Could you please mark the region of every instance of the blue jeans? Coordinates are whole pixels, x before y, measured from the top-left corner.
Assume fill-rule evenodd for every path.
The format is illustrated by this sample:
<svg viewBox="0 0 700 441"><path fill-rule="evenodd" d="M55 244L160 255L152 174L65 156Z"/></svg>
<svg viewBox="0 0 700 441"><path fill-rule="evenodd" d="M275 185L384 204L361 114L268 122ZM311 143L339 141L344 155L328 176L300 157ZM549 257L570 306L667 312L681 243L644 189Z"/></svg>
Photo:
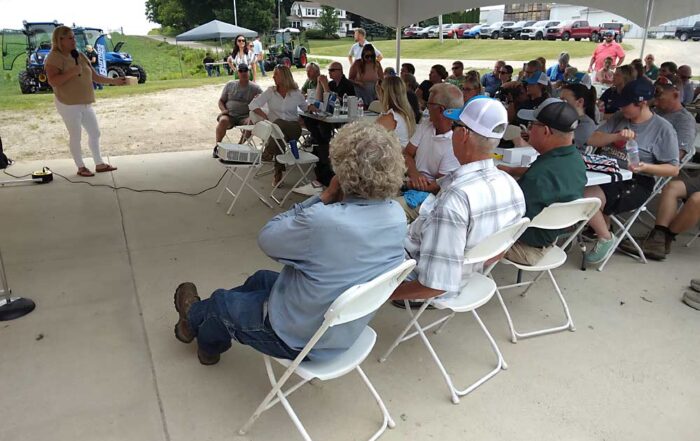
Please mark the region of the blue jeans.
<svg viewBox="0 0 700 441"><path fill-rule="evenodd" d="M210 298L193 304L188 313L188 321L196 336L199 348L210 355L223 353L231 347L231 339L255 349L260 352L277 358L294 359L301 352L286 345L272 329L267 312L267 302L272 288L279 275L277 272L260 270L248 278L243 285L229 290L221 289L214 291Z"/></svg>
<svg viewBox="0 0 700 441"><path fill-rule="evenodd" d="M263 76L266 76L266 73L264 65L264 60L258 60L257 63L261 73L262 73Z"/></svg>

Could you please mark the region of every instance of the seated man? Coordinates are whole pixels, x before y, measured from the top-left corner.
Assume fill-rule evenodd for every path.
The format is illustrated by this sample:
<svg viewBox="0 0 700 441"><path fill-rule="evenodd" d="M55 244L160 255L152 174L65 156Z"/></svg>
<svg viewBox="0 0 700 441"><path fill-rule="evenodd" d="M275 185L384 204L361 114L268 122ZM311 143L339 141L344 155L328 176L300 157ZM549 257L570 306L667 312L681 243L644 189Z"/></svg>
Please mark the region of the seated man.
<svg viewBox="0 0 700 441"><path fill-rule="evenodd" d="M654 97L654 85L646 79L636 79L627 84L622 91L619 98L620 111L616 113L595 131L587 142L594 147L607 147L610 155L614 154L623 167L629 168L634 174L631 180L616 182L599 186L587 187L584 193L585 197L596 197L602 201L601 210L593 216L589 224L597 236L596 245L585 256L586 262L592 264L602 263L612 251L616 240L609 228L609 215L635 210L644 204L653 191L655 184L655 177L676 176L679 171L679 152L676 132L668 121L651 112L648 102ZM626 142L632 139L637 140L640 162L636 166L627 163L624 152Z"/></svg>
<svg viewBox="0 0 700 441"><path fill-rule="evenodd" d="M228 82L225 86L218 102L218 106L221 111L217 118L218 123L216 129L216 143L221 142L227 131L235 126L249 123L249 105L254 97L262 93L261 88L256 84L250 81L249 69L245 63L238 66L239 79ZM217 149L215 144L213 158L217 158Z"/></svg>
<svg viewBox="0 0 700 441"><path fill-rule="evenodd" d="M176 338L187 344L197 337L199 361L206 365L217 363L221 353L231 348L231 339L274 357L294 359L321 325L328 308L336 298L351 286L366 282L404 262L403 240L406 234L405 218L399 205L390 199L400 187L405 167L401 158L398 140L378 125L358 122L341 129L331 145L331 159L337 174L329 186L320 196L316 196L275 217L264 226L258 237L259 247L271 258L285 265L281 272L259 271L248 278L244 284L230 290L218 289L207 300L200 300L194 285L188 282L180 285L175 292L175 305L180 317L174 329ZM307 357L312 360L326 360L348 349L355 341L371 318L367 316L329 329Z"/></svg>
<svg viewBox="0 0 700 441"><path fill-rule="evenodd" d="M296 193L308 196L320 194L324 186L328 186L334 174L329 159L329 146L335 125L317 120L312 118L304 117L304 124L311 134L315 145L313 152L319 159L315 167L316 180L303 186L298 187L292 190ZM329 76L323 75L318 76L318 86L316 90L316 99L321 100L324 93L333 92L340 98L346 96L355 96L354 84L344 76L341 62L332 62L328 67Z"/></svg>
<svg viewBox="0 0 700 441"><path fill-rule="evenodd" d="M411 224L404 245L407 255L417 261L415 271L396 290L392 296L395 300L432 298L447 292L456 292L460 290L464 277L480 268L467 267L463 265L465 251L470 249L495 232L520 220L525 212L525 201L519 186L512 177L496 168L492 155L507 127L507 113L502 104L493 98L478 97L471 100L461 109L452 109L445 112L445 116L454 122L454 132L451 139L455 156L459 162L460 167L440 180L440 192L425 202L419 217Z"/></svg>
<svg viewBox="0 0 700 441"><path fill-rule="evenodd" d="M404 150L404 155L408 171L408 177L407 188L426 193L422 195L418 194L418 200L409 204L404 197L399 199L406 212L409 223L417 218L421 199L425 197L430 193L436 194L440 188L437 183L438 179L459 168L459 163L455 157L452 146L452 121L443 114L446 109L461 108L464 104L461 90L454 85L442 83L431 86L427 107L429 114L429 119L420 124Z"/></svg>
<svg viewBox="0 0 700 441"><path fill-rule="evenodd" d="M529 121L529 142L539 155L529 168L514 168L498 166L503 170L520 177L518 182L525 198L526 207L525 216L533 220L545 207L557 202L567 202L582 198L587 179L585 166L581 156L573 142L574 131L578 123L578 112L569 104L559 99L549 98L533 110L521 110L518 114L518 118ZM505 257L511 261L526 265L535 265L546 253L563 231L529 228L510 249Z"/></svg>
<svg viewBox="0 0 700 441"><path fill-rule="evenodd" d="M302 94L306 97L308 102L312 102L317 98L318 80L321 73L319 65L313 62L309 62L306 67L307 80L305 82L302 86L301 89Z"/></svg>
<svg viewBox="0 0 700 441"><path fill-rule="evenodd" d="M665 77L660 77L655 84L655 113L671 123L676 132L679 144L679 159L684 158L686 154L694 154L694 146L696 134L696 126L695 119L691 113L683 107L681 99L681 82L676 76L672 75Z"/></svg>
<svg viewBox="0 0 700 441"><path fill-rule="evenodd" d="M461 87L463 82L466 78L464 74L464 64L460 61L454 61L451 68L452 74L448 76L449 77L445 81L458 87Z"/></svg>

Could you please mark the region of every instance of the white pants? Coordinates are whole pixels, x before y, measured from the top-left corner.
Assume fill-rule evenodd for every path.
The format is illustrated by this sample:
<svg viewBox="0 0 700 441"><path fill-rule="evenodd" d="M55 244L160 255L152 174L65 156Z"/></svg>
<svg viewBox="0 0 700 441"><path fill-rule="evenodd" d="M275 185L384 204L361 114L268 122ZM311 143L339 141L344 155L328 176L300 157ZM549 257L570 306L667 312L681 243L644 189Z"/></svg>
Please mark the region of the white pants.
<svg viewBox="0 0 700 441"><path fill-rule="evenodd" d="M71 154L77 167L84 167L81 148L81 139L82 131L81 127L85 128L88 135L88 141L89 147L92 153L92 157L96 165L104 163L100 153L99 144L100 132L95 112L90 104L67 105L55 100L55 105L67 128L69 135L69 146Z"/></svg>

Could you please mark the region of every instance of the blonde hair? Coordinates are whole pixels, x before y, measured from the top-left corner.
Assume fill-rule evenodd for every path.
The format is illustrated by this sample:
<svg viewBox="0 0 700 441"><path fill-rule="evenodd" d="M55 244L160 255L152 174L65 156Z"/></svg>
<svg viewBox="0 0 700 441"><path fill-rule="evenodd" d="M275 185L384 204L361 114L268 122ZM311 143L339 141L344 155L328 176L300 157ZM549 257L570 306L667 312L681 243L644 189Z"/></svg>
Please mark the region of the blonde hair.
<svg viewBox="0 0 700 441"><path fill-rule="evenodd" d="M60 47L60 39L64 37L69 34L74 33L70 27L62 25L55 28L52 34L52 51L56 51L61 52Z"/></svg>
<svg viewBox="0 0 700 441"><path fill-rule="evenodd" d="M414 134L416 125L414 113L408 101L406 88L404 83L399 77L391 76L378 83L378 87L381 92L380 101L384 112L392 110L402 116L406 122L408 130L409 137Z"/></svg>
<svg viewBox="0 0 700 441"><path fill-rule="evenodd" d="M358 121L347 125L340 129L330 144L330 157L332 166L338 178L341 187L345 195L352 195L365 199L387 199L396 196L402 184L406 168L400 145L397 136L379 125L364 121Z"/></svg>
<svg viewBox="0 0 700 441"><path fill-rule="evenodd" d="M282 76L280 83L281 87L287 90L299 90L298 84L294 80L293 76L290 69L286 66L282 65L278 65L273 69L280 72Z"/></svg>
<svg viewBox="0 0 700 441"><path fill-rule="evenodd" d="M445 83L440 83L433 85L430 89L430 94L434 102L441 105L447 109L460 108L464 105L464 100L462 90L453 84Z"/></svg>

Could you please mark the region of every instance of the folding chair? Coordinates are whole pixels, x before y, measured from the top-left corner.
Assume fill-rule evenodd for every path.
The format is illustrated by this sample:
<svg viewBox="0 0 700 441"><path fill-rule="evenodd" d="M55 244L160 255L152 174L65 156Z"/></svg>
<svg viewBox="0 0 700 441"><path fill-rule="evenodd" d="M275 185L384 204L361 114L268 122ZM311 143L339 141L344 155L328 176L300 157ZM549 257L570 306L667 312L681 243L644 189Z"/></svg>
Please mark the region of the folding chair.
<svg viewBox="0 0 700 441"><path fill-rule="evenodd" d="M356 370L374 398L383 415L383 422L380 428L369 440L376 440L388 427L393 428L395 424L381 398L360 366L371 351L376 341L376 333L371 327L367 326L352 347L343 353L328 361L302 361L330 327L343 324L366 316L374 312L388 299L395 289L415 267L416 261L409 259L397 267L364 284L356 285L348 289L336 299L326 312L323 323L295 360L273 359L287 368L278 380L275 376L271 362L272 358L264 354L265 365L272 389L238 433L244 435L262 413L280 402L305 440L310 441L310 437L287 399L289 395L311 380L315 379L325 381L341 377L350 372ZM285 391L281 389L293 373L301 377L301 381Z"/></svg>
<svg viewBox="0 0 700 441"><path fill-rule="evenodd" d="M418 335L421 339L437 365L449 390L453 404L458 404L461 396L467 395L494 376L502 369L507 369L507 365L496 343L477 313L476 309L488 302L496 291L496 284L489 275L494 263L485 268L483 273L473 272L457 294L449 294L426 300L419 310L413 315L407 301L406 310L411 318L409 322L387 351L378 361L384 362L399 344ZM489 341L492 349L497 357L497 363L495 368L472 384L464 389L459 389L455 387L451 378L425 334L427 330L440 325L435 331L435 335L441 331L450 319L458 312L471 312ZM480 243L465 253L464 264L469 265L485 262L507 251L526 229L529 223L529 219L523 218L516 223L501 230L485 239ZM450 310L449 314L425 326L421 326L417 321L430 304L439 310ZM412 326L416 330L407 335Z"/></svg>
<svg viewBox="0 0 700 441"><path fill-rule="evenodd" d="M286 169L278 183L272 189L270 196L278 205L282 206L293 190L303 182L306 183L307 176L313 169L315 165L319 160L318 156L298 148L299 158L294 157L290 149L286 149L286 143L284 135L282 131L278 125L268 121L272 128L272 138L277 146L281 154L276 156L276 161L281 164L285 165ZM276 190L284 183L286 178L294 168L298 169L301 175L296 182L284 196L281 200L275 195ZM309 166L303 169L302 165Z"/></svg>
<svg viewBox="0 0 700 441"><path fill-rule="evenodd" d="M552 230L566 229L580 223L561 246L553 245L536 265L525 265L502 258L501 263L513 266L522 271L539 273L532 281L520 282L511 285L499 286L496 291L496 295L505 313L511 333L511 342L516 343L518 338L526 338L568 330L574 331L575 327L567 304L559 287L551 271L561 266L566 262L567 256L565 250L579 234L590 219L600 208L601 202L598 198L584 198L565 203L554 203L547 207L531 221L529 227ZM523 333L516 331L509 311L499 291L516 287L527 286L521 296L525 295L529 290L546 272L561 302L567 321L562 325L545 329Z"/></svg>
<svg viewBox="0 0 700 441"><path fill-rule="evenodd" d="M252 129L252 136L247 140L245 144L235 144L240 147L246 147L257 154L256 160L250 164L231 164L220 161L219 162L226 170L227 178L216 202L218 205L226 191L234 197L226 213L227 215L231 214L234 206L243 190L247 188L257 195L260 200L271 209L272 206L263 195L258 192L249 182L254 175L255 171L259 170L262 165L261 160L261 155L262 149L269 138L271 134L271 127L263 123L257 123ZM242 182L234 192L229 186L233 177ZM254 138L259 139L260 145L256 145ZM243 170L247 170L243 176L238 173ZM218 145L226 145L220 143Z"/></svg>

